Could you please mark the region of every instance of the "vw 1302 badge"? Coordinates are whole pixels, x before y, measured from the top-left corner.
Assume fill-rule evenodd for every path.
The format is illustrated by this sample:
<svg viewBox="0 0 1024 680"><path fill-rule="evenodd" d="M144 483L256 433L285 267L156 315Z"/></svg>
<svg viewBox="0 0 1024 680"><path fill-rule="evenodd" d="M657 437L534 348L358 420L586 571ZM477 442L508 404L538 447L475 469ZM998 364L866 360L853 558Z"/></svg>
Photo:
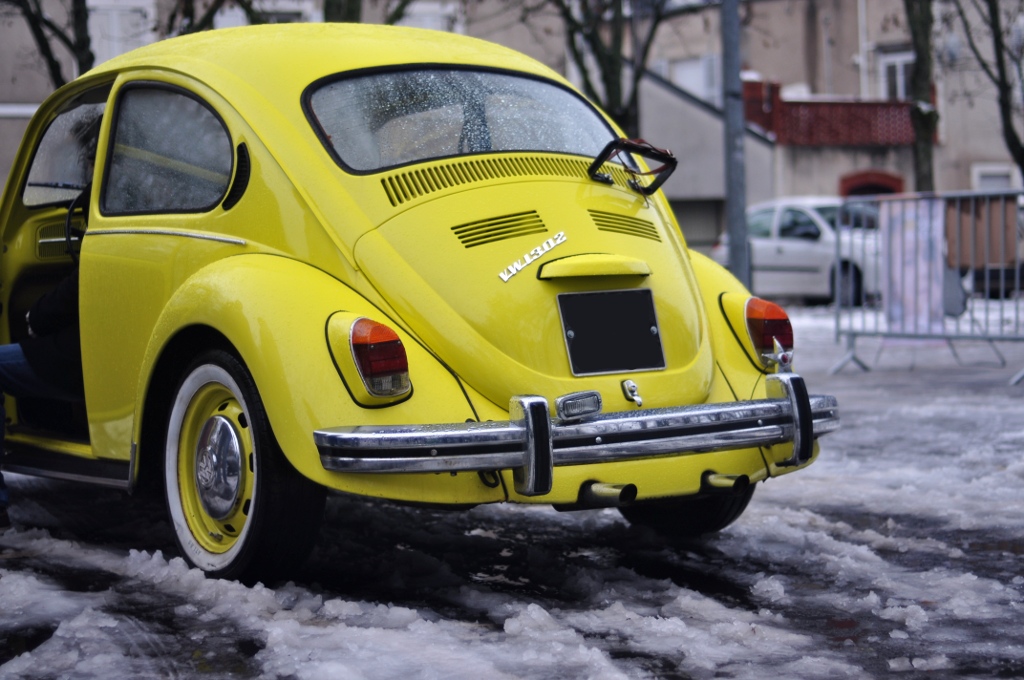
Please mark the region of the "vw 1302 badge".
<svg viewBox="0 0 1024 680"><path fill-rule="evenodd" d="M514 262L498 274L504 282L507 282L520 271L541 257L553 248L566 242L567 237L564 232L558 232L553 237L546 240L539 246L526 253L522 258Z"/></svg>

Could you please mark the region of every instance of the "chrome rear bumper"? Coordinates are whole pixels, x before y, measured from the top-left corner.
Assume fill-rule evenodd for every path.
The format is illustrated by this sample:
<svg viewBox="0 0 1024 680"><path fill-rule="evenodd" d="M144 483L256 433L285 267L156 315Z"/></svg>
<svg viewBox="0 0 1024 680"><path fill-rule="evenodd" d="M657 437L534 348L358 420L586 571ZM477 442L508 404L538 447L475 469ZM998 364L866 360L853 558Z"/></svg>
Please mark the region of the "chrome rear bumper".
<svg viewBox="0 0 1024 680"><path fill-rule="evenodd" d="M529 496L545 495L551 491L554 467L623 461L764 446L794 442L794 455L782 465L799 465L812 457L814 439L839 428L838 401L831 395L808 395L803 379L792 372L767 376L769 399L609 413L569 421L550 418L547 399L537 396L515 396L510 403L510 421L394 426L349 426L318 430L313 434L325 470L362 473L426 473L514 469L517 493Z"/></svg>

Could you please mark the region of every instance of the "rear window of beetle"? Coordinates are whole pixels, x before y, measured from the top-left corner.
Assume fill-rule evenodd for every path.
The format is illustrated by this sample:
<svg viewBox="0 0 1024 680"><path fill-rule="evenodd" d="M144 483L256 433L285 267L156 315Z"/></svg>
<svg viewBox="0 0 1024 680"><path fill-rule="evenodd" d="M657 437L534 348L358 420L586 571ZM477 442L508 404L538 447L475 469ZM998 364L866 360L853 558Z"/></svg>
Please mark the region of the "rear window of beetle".
<svg viewBox="0 0 1024 680"><path fill-rule="evenodd" d="M548 152L596 156L614 136L610 127L583 98L553 83L508 73L454 69L422 69L372 73L330 81L315 86L306 98L307 113L325 145L346 169L367 173L416 162L480 153L505 152Z"/></svg>

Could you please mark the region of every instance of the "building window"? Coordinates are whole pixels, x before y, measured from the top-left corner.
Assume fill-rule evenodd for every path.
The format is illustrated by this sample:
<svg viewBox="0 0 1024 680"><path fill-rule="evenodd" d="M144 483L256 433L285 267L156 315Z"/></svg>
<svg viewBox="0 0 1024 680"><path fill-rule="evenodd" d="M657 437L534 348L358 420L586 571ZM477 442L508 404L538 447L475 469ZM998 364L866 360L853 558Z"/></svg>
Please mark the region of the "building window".
<svg viewBox="0 0 1024 680"><path fill-rule="evenodd" d="M708 54L697 57L668 61L666 76L673 84L706 101L717 106L721 106L722 93L721 80L721 61L718 54Z"/></svg>
<svg viewBox="0 0 1024 680"><path fill-rule="evenodd" d="M915 58L913 51L907 50L893 52L881 53L878 58L880 81L880 98L888 100L905 100L909 99L910 80Z"/></svg>
<svg viewBox="0 0 1024 680"><path fill-rule="evenodd" d="M998 191L1018 189L1022 188L1021 175L1019 168L1011 164L999 163L973 163L971 167L971 189L977 191Z"/></svg>

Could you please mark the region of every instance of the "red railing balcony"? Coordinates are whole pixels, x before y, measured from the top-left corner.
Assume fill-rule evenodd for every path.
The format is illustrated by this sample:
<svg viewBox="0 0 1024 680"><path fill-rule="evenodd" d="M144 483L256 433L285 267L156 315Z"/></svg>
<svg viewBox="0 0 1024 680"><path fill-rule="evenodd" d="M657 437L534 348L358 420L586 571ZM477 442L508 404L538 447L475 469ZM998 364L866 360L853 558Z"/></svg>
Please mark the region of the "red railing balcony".
<svg viewBox="0 0 1024 680"><path fill-rule="evenodd" d="M748 81L743 84L746 119L775 137L777 144L793 146L813 146L862 147L911 145L915 139L910 116L911 103L903 101L828 100L822 99L795 101L781 99L779 84Z"/></svg>

